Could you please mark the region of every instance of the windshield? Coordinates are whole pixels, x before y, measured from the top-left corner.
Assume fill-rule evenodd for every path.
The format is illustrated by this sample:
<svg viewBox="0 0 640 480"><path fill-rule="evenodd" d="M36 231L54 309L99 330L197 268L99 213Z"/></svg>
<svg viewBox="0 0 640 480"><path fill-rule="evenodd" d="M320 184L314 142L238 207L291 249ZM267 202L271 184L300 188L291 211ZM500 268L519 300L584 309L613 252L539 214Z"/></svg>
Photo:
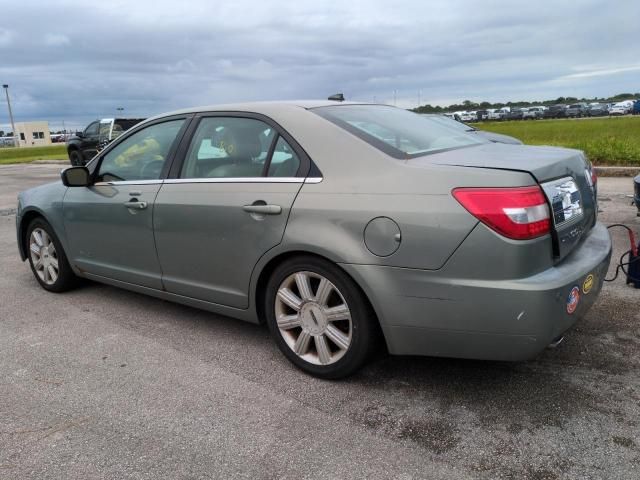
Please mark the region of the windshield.
<svg viewBox="0 0 640 480"><path fill-rule="evenodd" d="M445 116L437 120L430 116L421 115L398 108L380 105L337 105L326 107L319 107L310 110L360 138L376 148L395 158L407 159L441 151L472 146L488 142L480 137L461 131L460 127L444 124Z"/></svg>
<svg viewBox="0 0 640 480"><path fill-rule="evenodd" d="M434 115L424 114L424 116L441 124L447 126L463 131L470 132L477 130L474 127L442 115L432 114Z"/></svg>

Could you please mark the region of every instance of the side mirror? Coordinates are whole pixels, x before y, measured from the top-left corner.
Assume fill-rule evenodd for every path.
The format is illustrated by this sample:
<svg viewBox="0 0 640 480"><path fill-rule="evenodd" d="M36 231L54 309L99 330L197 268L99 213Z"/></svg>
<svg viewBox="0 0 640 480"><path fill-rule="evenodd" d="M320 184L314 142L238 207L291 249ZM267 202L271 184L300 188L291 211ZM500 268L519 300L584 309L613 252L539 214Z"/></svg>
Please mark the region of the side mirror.
<svg viewBox="0 0 640 480"><path fill-rule="evenodd" d="M84 136L84 132L80 131L76 131L75 135L80 138L83 138Z"/></svg>
<svg viewBox="0 0 640 480"><path fill-rule="evenodd" d="M65 186L70 187L85 187L90 184L91 176L89 171L86 167L82 166L78 166L74 167L70 167L65 169L61 172L61 176L62 182Z"/></svg>

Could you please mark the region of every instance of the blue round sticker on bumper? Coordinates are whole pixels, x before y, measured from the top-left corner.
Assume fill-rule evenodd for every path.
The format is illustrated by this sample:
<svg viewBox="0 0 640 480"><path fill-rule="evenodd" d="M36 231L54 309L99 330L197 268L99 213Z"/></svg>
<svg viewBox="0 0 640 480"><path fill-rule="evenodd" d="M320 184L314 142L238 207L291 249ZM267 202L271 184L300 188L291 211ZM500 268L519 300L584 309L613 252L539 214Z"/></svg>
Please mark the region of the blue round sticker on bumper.
<svg viewBox="0 0 640 480"><path fill-rule="evenodd" d="M573 314L577 308L580 298L580 289L578 286L574 286L571 291L567 299L566 310L568 314Z"/></svg>

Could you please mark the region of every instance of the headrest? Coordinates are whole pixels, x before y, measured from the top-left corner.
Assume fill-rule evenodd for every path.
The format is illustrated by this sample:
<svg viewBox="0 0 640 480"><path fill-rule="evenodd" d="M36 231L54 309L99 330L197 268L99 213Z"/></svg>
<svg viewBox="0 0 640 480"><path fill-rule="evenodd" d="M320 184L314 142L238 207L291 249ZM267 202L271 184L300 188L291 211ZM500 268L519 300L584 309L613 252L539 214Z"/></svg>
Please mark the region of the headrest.
<svg viewBox="0 0 640 480"><path fill-rule="evenodd" d="M235 126L232 128L226 127L217 143L223 148L230 157L242 162L248 162L259 156L262 150L262 146L259 137L260 132L256 128Z"/></svg>

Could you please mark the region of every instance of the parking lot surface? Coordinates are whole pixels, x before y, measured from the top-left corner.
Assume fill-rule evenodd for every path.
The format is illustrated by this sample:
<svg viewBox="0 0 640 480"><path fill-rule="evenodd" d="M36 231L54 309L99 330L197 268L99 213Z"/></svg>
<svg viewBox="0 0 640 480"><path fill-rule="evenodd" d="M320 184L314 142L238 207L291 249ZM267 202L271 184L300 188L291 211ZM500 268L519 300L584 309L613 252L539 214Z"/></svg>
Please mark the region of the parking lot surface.
<svg viewBox="0 0 640 480"><path fill-rule="evenodd" d="M5 202L6 184L19 191L36 179L56 178L60 166L21 166L22 172L0 169L0 337L0 479L115 478L359 478L552 479L565 478L640 479L640 291L625 286L623 278L606 285L598 302L568 335L564 343L527 363L506 363L427 358L381 356L353 378L338 382L322 381L299 372L282 357L265 328L91 282L74 292L58 295L44 292L18 257L13 214ZM626 196L633 189L630 178L600 178L600 220L608 224L622 222L640 231L640 221ZM616 259L629 246L625 231L613 232Z"/></svg>

